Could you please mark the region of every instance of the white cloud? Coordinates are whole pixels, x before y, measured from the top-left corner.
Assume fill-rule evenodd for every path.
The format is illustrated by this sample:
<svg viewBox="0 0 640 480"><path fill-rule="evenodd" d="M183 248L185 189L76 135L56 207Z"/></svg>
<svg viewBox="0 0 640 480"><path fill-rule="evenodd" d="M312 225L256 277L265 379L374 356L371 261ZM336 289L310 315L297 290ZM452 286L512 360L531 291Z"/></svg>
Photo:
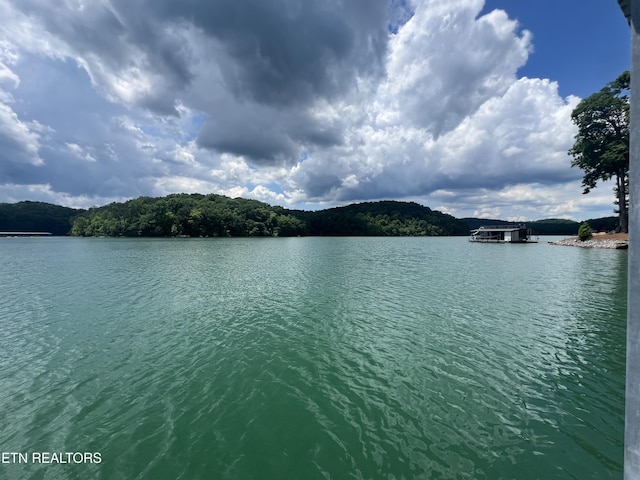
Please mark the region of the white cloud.
<svg viewBox="0 0 640 480"><path fill-rule="evenodd" d="M107 197L84 195L72 195L54 190L50 184L17 184L7 183L5 184L0 184L0 189L3 193L2 202L13 203L27 199L33 201L37 201L67 206L73 208L85 208L102 206L112 202L121 201L121 197Z"/></svg>
<svg viewBox="0 0 640 480"><path fill-rule="evenodd" d="M10 89L14 89L19 86L20 80L18 76L0 60L0 100L5 102L10 101L11 97L5 92Z"/></svg>
<svg viewBox="0 0 640 480"><path fill-rule="evenodd" d="M287 198L283 194L275 192L264 186L260 185L250 190L248 187L234 187L230 189L220 191L221 194L234 198L238 198L238 197L257 200L271 204L282 204L287 202Z"/></svg>
<svg viewBox="0 0 640 480"><path fill-rule="evenodd" d="M462 120L489 99L506 91L515 78L516 70L525 63L530 49L530 34L525 31L519 36L515 34L516 22L509 20L503 11L494 11L477 19L484 2L476 0L459 0L455 1L436 0L419 4L414 15L391 41L387 65L387 79L381 89L381 96L387 100L386 109L396 110L397 118L406 117L415 125L425 128L435 136L455 128Z"/></svg>
<svg viewBox="0 0 640 480"><path fill-rule="evenodd" d="M1 42L0 47L0 147L4 152L4 168L10 168L8 163L17 164L24 163L38 166L43 164L43 160L39 157L40 141L40 125L36 122L30 122L22 120L10 104L16 103L12 91L20 86L20 77L4 62L11 63L15 62L15 56L6 42ZM0 172L2 172L2 165L0 165Z"/></svg>
<svg viewBox="0 0 640 480"><path fill-rule="evenodd" d="M91 162L97 162L96 158L90 152L85 150L84 148L79 145L75 143L65 143L66 146L69 152L77 158L84 161Z"/></svg>
<svg viewBox="0 0 640 480"><path fill-rule="evenodd" d="M40 144L39 142L40 136L37 131L38 123L33 123L25 122L21 120L13 109L7 105L0 103L0 147L3 151L4 162L9 163L24 163L36 166L43 165L44 162L39 155Z"/></svg>
<svg viewBox="0 0 640 480"><path fill-rule="evenodd" d="M582 172L570 168L569 150L576 130L569 117L579 98L559 98L557 84L544 79L517 77L532 50L532 36L500 9L481 16L483 0L427 0L411 3L393 0L388 18L388 1L376 1L338 0L342 9L339 15L324 2L309 0L288 11L280 2L247 1L241 16L233 2L178 3L161 0L90 2L76 0L53 4L32 0L0 2L0 170L13 193L0 194L1 201L42 188L42 197L63 199L67 204L179 192L224 193L290 206L318 207L356 201L394 198L413 200L463 216L470 215L541 218L546 215L574 215L607 210L613 199L605 191L583 197L578 183Z"/></svg>
<svg viewBox="0 0 640 480"><path fill-rule="evenodd" d="M580 173L569 168L570 160L567 154L576 130L569 119L578 98L560 99L555 83L540 79L516 78L516 71L525 62L531 47L528 32L517 34L517 25L500 10L476 19L483 2L473 1L421 3L414 15L391 41L386 78L370 98L358 98L367 113L353 112L350 107L356 103L345 101L336 115L346 123L345 144L334 148L313 152L311 158L299 163L291 172L291 186L305 191L310 199L342 201L387 198L427 199L432 192L445 189L452 192L483 188L500 190L523 182L561 184L579 177Z"/></svg>

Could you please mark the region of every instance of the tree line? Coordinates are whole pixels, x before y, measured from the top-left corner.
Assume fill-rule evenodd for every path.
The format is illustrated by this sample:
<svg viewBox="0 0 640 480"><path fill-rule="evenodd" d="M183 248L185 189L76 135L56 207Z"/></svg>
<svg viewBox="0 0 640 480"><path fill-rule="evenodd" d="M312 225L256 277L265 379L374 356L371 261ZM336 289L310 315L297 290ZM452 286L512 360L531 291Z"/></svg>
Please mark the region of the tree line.
<svg viewBox="0 0 640 480"><path fill-rule="evenodd" d="M113 203L103 207L91 209L73 219L71 235L78 236L174 237L178 236L201 237L340 235L423 236L468 234L468 228L464 223L451 216L414 203L390 201L364 203L318 211L289 210L258 201L239 198L234 199L214 194L174 194L159 198L142 197L122 203Z"/></svg>
<svg viewBox="0 0 640 480"><path fill-rule="evenodd" d="M198 237L221 236L293 236L305 233L303 221L287 213L282 207L272 207L259 201L238 198L234 199L219 195L185 194L174 194L162 198L141 197L122 203L114 203L98 208L92 208L75 218L71 230L71 235L80 236L172 237L181 236Z"/></svg>
<svg viewBox="0 0 640 480"><path fill-rule="evenodd" d="M320 236L324 235L381 236L415 236L468 235L469 231L483 225L509 224L503 220L468 218L459 219L412 202L384 201L362 203L316 211L289 210L257 201L211 194L175 194L160 198L142 197L122 203L115 203L86 210L74 209L46 203L25 201L12 204L0 204L0 231L32 231L49 232L56 235L128 237L174 237L179 236L200 237L231 236ZM580 224L574 221L561 219L545 219L526 223L534 234L575 235ZM611 231L617 228L617 217L586 220L594 231Z"/></svg>
<svg viewBox="0 0 640 480"><path fill-rule="evenodd" d="M530 229L534 235L560 235L575 236L581 224L586 222L594 232L610 232L616 230L618 223L618 218L614 216L608 217L584 220L584 222L578 222L571 220L555 218L532 221L526 222L526 227ZM508 225L513 223L502 220L494 219L463 218L462 220L466 223L470 230L474 230L482 226L497 225Z"/></svg>
<svg viewBox="0 0 640 480"><path fill-rule="evenodd" d="M0 232L46 232L56 235L68 235L70 231L72 218L85 211L42 202L26 201L22 201L14 204L0 203Z"/></svg>

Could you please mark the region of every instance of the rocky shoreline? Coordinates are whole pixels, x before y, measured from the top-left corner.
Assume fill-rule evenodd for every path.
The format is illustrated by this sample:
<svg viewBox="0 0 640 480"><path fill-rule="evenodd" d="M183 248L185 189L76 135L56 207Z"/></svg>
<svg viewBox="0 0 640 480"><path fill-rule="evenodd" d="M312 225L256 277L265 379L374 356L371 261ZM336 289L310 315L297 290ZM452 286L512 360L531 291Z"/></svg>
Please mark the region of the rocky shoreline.
<svg viewBox="0 0 640 480"><path fill-rule="evenodd" d="M557 241L547 242L552 245L571 246L586 248L622 249L628 249L629 244L627 240L599 238L594 238L585 241L581 241L576 238L570 238Z"/></svg>

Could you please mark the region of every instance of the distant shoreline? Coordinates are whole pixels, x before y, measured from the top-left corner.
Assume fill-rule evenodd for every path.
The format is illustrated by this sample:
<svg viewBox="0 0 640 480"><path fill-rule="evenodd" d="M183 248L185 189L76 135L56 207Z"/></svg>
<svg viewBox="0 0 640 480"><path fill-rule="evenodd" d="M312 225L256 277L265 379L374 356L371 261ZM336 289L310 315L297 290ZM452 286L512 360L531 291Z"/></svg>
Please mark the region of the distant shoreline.
<svg viewBox="0 0 640 480"><path fill-rule="evenodd" d="M586 248L622 249L628 249L629 244L628 239L628 233L615 233L611 234L607 233L595 233L590 240L580 241L578 237L572 237L558 241L548 242L552 245L571 246Z"/></svg>

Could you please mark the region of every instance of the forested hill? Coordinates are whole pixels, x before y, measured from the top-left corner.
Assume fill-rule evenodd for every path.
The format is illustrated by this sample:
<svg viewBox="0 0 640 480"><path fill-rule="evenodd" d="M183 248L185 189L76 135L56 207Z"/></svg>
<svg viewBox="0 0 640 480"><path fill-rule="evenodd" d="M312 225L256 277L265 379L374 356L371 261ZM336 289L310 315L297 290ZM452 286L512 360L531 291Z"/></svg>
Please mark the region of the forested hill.
<svg viewBox="0 0 640 480"><path fill-rule="evenodd" d="M24 231L47 232L57 235L96 236L277 236L316 235L405 236L468 235L470 230L482 225L508 223L504 221L470 218L458 219L412 202L387 201L369 202L317 211L290 210L258 201L239 198L234 199L220 195L176 194L158 198L142 197L122 203L115 203L87 210L79 210L41 202L24 201L13 204L0 203L0 231ZM525 223L535 234L576 235L580 223L561 219L548 219ZM616 229L617 217L586 220L594 231L610 231Z"/></svg>
<svg viewBox="0 0 640 480"><path fill-rule="evenodd" d="M469 230L465 223L450 215L439 212L413 202L383 201L362 203L313 212L291 212L295 215L304 220L310 235L345 235L418 236L463 235L468 235Z"/></svg>
<svg viewBox="0 0 640 480"><path fill-rule="evenodd" d="M133 237L202 236L292 236L305 234L305 225L301 220L291 215L281 207L274 207L258 201L238 198L234 199L216 194L175 194L159 198L141 197L122 203L113 203L102 207L89 209L85 214L75 219L71 233L77 236L129 236Z"/></svg>
<svg viewBox="0 0 640 480"><path fill-rule="evenodd" d="M524 222L528 228L532 230L533 234L540 235L569 235L576 236L581 222L563 219L545 219L541 220ZM612 231L616 229L618 224L618 217L606 217L602 218L585 220L594 231ZM508 222L501 220L470 218L463 218L462 221L467 225L470 230L479 228L481 226L508 224L512 224L512 222Z"/></svg>
<svg viewBox="0 0 640 480"><path fill-rule="evenodd" d="M84 211L52 204L40 202L24 201L13 204L0 203L0 231L5 232L21 231L38 232L46 232L56 235L68 235L71 229L73 218Z"/></svg>
<svg viewBox="0 0 640 480"><path fill-rule="evenodd" d="M561 219L547 219L542 220L526 222L526 226L531 229L534 234L543 235L576 235L580 224L576 221ZM513 225L513 222L508 222L503 220L491 219L465 218L463 220L470 229L476 229L481 226L496 225Z"/></svg>
<svg viewBox="0 0 640 480"><path fill-rule="evenodd" d="M256 201L238 198L234 199L214 194L177 194L159 198L142 197L122 203L113 203L103 207L91 209L75 219L71 234L78 236L284 236L309 235L451 235L469 233L466 225L452 217L414 203L389 201L358 204L314 212L290 210Z"/></svg>

